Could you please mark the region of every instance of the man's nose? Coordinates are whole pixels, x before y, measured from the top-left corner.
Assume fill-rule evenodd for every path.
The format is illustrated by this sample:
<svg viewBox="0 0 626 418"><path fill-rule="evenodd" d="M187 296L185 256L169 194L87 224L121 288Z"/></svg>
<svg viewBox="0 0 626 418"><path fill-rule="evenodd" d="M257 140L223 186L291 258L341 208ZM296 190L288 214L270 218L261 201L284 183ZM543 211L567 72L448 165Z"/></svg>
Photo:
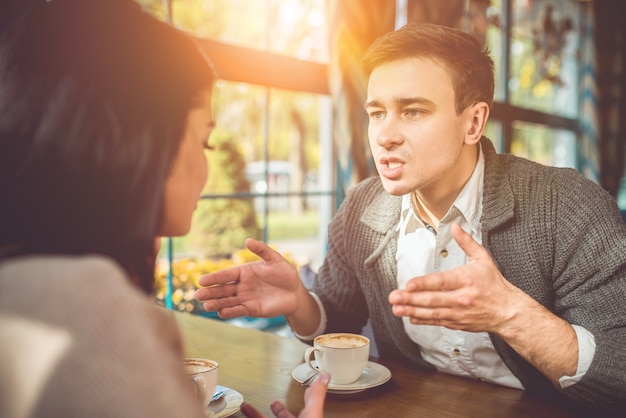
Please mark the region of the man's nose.
<svg viewBox="0 0 626 418"><path fill-rule="evenodd" d="M404 141L404 137L401 132L399 128L399 122L392 117L387 117L384 122L380 126L380 128L377 133L376 140L377 143L380 147L387 148L391 146L398 145Z"/></svg>

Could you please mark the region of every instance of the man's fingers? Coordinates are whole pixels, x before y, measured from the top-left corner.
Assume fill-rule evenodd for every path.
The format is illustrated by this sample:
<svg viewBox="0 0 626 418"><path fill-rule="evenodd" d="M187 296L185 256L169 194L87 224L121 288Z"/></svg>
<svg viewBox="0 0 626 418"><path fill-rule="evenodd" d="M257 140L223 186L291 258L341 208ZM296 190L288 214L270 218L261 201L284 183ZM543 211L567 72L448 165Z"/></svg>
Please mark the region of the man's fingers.
<svg viewBox="0 0 626 418"><path fill-rule="evenodd" d="M216 286L236 282L240 279L245 269L249 268L254 262L239 266L233 267L205 275L200 278L199 281L200 286ZM282 255L262 242L248 237L245 242L246 247L252 252L260 257L267 262L275 262L282 261L283 259Z"/></svg>
<svg viewBox="0 0 626 418"><path fill-rule="evenodd" d="M212 286L235 282L240 279L241 271L241 267L237 266L222 270L202 276L199 280L199 284L202 286Z"/></svg>
<svg viewBox="0 0 626 418"><path fill-rule="evenodd" d="M220 311L223 313L224 310L227 309L240 306L240 301L235 297L228 297L230 298L212 299L208 300L202 303L204 308L207 312Z"/></svg>
<svg viewBox="0 0 626 418"><path fill-rule="evenodd" d="M453 237L460 247L465 253L468 257L471 262L472 259L481 258L485 253L484 248L473 239L470 234L464 231L456 222L451 225L451 232Z"/></svg>
<svg viewBox="0 0 626 418"><path fill-rule="evenodd" d="M212 285L208 287L202 287L196 290L194 294L195 298L200 301L204 300L221 298L234 295L236 292L239 282L227 282L226 284L218 285Z"/></svg>
<svg viewBox="0 0 626 418"><path fill-rule="evenodd" d="M260 257L265 261L270 262L283 260L282 255L278 252L269 247L268 245L261 241L256 240L252 238L247 238L245 242L246 247L252 252Z"/></svg>
<svg viewBox="0 0 626 418"><path fill-rule="evenodd" d="M257 315L253 315L248 308L244 305L237 305L235 306L229 307L218 310L218 316L223 319L227 319L236 318L247 316L259 316Z"/></svg>

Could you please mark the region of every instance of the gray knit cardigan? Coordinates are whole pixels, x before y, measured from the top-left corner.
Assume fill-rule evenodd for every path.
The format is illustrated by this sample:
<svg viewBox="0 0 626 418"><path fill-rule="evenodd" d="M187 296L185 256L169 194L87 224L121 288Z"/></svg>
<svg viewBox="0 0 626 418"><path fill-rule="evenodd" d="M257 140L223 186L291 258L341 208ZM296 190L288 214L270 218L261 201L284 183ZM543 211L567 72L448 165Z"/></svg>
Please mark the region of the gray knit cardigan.
<svg viewBox="0 0 626 418"><path fill-rule="evenodd" d="M511 155L497 154L490 140L482 138L481 143L485 158L485 172L482 223L482 241L502 273L509 281L569 323L583 326L595 336L596 352L589 370L581 381L565 389L555 388L544 375L523 359L499 337L490 336L499 355L528 391L540 392L555 398L564 397L567 402L616 411L626 406L626 228L613 198L602 188L572 169L548 167ZM394 229L399 220L401 197L386 194L378 177L365 180L351 190L329 226L329 246L326 258L311 288L320 297L328 316L326 332L359 332L370 319L380 357L409 362L418 367L431 367L421 359L417 345L408 338L400 319L392 315L387 295L396 287L396 260L397 238Z"/></svg>

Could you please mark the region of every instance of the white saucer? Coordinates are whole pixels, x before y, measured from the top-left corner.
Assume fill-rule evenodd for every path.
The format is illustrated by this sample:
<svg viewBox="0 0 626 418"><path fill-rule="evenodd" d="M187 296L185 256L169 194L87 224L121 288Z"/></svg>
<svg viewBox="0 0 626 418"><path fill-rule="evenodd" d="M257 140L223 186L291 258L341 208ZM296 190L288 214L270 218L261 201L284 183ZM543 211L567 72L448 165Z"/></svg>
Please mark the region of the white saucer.
<svg viewBox="0 0 626 418"><path fill-rule="evenodd" d="M328 388L328 393L344 394L348 394L361 392L367 389L381 385L386 382L391 378L391 371L381 364L370 361L362 373L358 380L353 383L340 385L331 383ZM301 383L316 373L306 363L302 363L292 370L292 376L295 380Z"/></svg>
<svg viewBox="0 0 626 418"><path fill-rule="evenodd" d="M219 418L228 417L239 411L242 403L243 403L243 396L238 392L228 387L217 385L216 391L220 390L224 392L224 396L216 401L211 402L205 411L205 416L210 417Z"/></svg>

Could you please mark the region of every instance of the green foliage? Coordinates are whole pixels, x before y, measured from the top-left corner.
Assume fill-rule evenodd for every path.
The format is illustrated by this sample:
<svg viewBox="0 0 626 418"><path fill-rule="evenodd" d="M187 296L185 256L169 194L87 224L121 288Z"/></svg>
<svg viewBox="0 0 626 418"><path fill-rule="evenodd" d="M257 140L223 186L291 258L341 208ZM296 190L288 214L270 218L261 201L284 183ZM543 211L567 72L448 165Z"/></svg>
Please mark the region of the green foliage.
<svg viewBox="0 0 626 418"><path fill-rule="evenodd" d="M172 0L172 21L175 26L196 36L263 51L268 51L301 59L322 62L326 61L326 36L323 25L310 23L314 17L323 15L326 3L322 0L283 0L279 1L253 0ZM247 161L264 160L266 148L268 160L290 161L290 157L301 150L306 160L299 162L292 161L294 168L302 170L302 176L306 175L306 170L317 170L319 163L319 101L315 94L274 89L268 90L262 86L218 79L213 92L215 115L218 126L229 129L243 149ZM165 21L166 12L164 0L137 0L149 11ZM269 135L265 137L266 123L269 127ZM276 68L276 72L280 75L280 68ZM247 66L253 63L240 63Z"/></svg>
<svg viewBox="0 0 626 418"><path fill-rule="evenodd" d="M294 240L317 237L318 233L319 216L317 211L305 211L305 212L294 214L290 212L274 212L269 214L267 221L269 234L268 241ZM260 213L257 218L262 219Z"/></svg>
<svg viewBox="0 0 626 418"><path fill-rule="evenodd" d="M253 202L251 198L205 198L198 203L198 207L194 215L192 231L189 236L189 244L204 256L209 257L220 257L227 256L244 247L244 242L247 237L261 238L261 231L257 224ZM203 196L219 195L235 193L249 193L250 185L245 175L245 162L233 137L217 128L210 140L215 149L208 154L209 174L209 179L203 192Z"/></svg>

